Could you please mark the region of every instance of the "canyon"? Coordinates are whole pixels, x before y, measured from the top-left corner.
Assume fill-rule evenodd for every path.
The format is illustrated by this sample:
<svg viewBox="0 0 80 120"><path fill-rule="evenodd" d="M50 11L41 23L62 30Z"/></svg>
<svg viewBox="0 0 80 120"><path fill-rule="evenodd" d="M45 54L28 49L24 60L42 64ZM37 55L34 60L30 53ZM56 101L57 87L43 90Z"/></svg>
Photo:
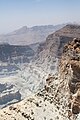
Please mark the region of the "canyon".
<svg viewBox="0 0 80 120"><path fill-rule="evenodd" d="M29 56L26 58L30 60L31 61L22 64L13 62L9 64L13 64L17 66L19 68L15 71L18 72L14 75L9 75L5 77L0 78L0 90L1 94L0 103L1 108L6 107L0 110L0 119L3 120L39 120L79 120L80 118L80 79L79 81L80 75L80 27L79 25L75 25L69 24L49 35L48 36L44 42L39 43L37 47L36 52L32 49L34 45L29 45L28 48L32 54L31 59L28 58ZM25 48L23 52L24 54L23 60L25 56ZM15 56L11 56L12 59ZM8 100L6 103L6 97ZM18 56L18 51L16 55ZM8 99L10 98L10 95L12 99ZM15 50L16 52L16 49L14 45ZM15 103L15 102L19 102L20 103ZM23 46L21 50L22 52ZM14 53L14 49L13 52L11 53ZM21 51L20 54L21 56ZM6 96L7 93L7 97Z"/></svg>

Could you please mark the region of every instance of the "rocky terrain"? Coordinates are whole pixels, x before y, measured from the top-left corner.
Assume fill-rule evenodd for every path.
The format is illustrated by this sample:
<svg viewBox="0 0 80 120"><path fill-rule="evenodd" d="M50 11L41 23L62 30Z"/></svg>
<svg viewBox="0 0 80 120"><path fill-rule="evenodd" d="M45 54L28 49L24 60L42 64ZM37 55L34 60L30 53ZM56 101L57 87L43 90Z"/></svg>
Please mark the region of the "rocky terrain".
<svg viewBox="0 0 80 120"><path fill-rule="evenodd" d="M45 80L47 76L49 71L47 71L43 70L41 66L40 67L36 66L34 62L32 62L30 61L34 58L35 61L35 57L38 50L39 51L40 46L41 46L39 42L44 41L44 39L48 33L49 33L52 31L53 31L57 30L63 26L63 25L54 26L48 25L50 26L36 26L31 28L27 28L26 26L20 29L6 35L2 37L1 36L0 51L0 83L3 89L6 84L7 88L6 89L1 91L1 99L2 99L0 103L0 108L2 108L8 105L16 102L19 101L43 88L45 81ZM29 43L33 43L35 44L26 45L30 40L33 41ZM36 38L35 37L35 35L40 36L40 40L38 41L39 38ZM18 91L21 97L19 98L21 99L16 99L20 96L17 94L16 94ZM12 98L10 100L9 98L12 94ZM56 63L54 60L54 68ZM41 38L41 34L44 37L44 38ZM21 41L25 42L25 46L22 42ZM28 37L31 37L31 39L28 39ZM10 85L15 87L9 87ZM34 41L34 37L35 39L35 42ZM22 40L20 38L21 36ZM35 43L36 41L38 43ZM7 89L10 88L9 90ZM5 101L6 98L6 103ZM26 38L25 36L26 34ZM17 40L16 38L17 36ZM25 37L25 41L24 39ZM32 35L34 36L31 36Z"/></svg>
<svg viewBox="0 0 80 120"><path fill-rule="evenodd" d="M38 55L39 59L38 60L40 59L40 62L44 61L44 58L47 57L47 58L51 56L51 58L54 57L60 57L63 52L63 49L64 45L70 41L74 40L72 39L76 37L76 38L80 38L80 26L78 25L67 25L57 31L49 35L48 36L46 39L47 40L43 43L41 43L38 51Z"/></svg>
<svg viewBox="0 0 80 120"><path fill-rule="evenodd" d="M60 70L61 78L67 83L63 85L68 85L67 88L68 89L69 89L70 98L69 96L68 101L69 106L68 104L69 109L68 113L69 117L72 117L73 114L73 116L72 120L77 118L77 116L80 112L80 38L74 38L72 42L71 42L67 45L65 45L64 49L63 53L64 52L61 60L60 67L61 69ZM79 118L77 119L80 119L80 117L78 116Z"/></svg>
<svg viewBox="0 0 80 120"><path fill-rule="evenodd" d="M67 25L62 28L59 30L49 35L48 36L46 39L46 41L40 44L39 44L37 52L34 58L33 63L37 65L36 66L40 67L44 70L51 74L51 73L53 74L55 69L56 70L57 70L58 64L60 62L58 62L62 55L63 51L64 45L70 41L72 41L74 37L75 38L77 35L77 38L80 38L80 26L78 25L73 25L69 24L71 25Z"/></svg>
<svg viewBox="0 0 80 120"><path fill-rule="evenodd" d="M14 88L15 86L8 83L6 84L4 82L3 84L0 83L0 107L2 107L3 106L4 107L4 104L5 106L10 104L10 101L11 103L14 103L21 100L21 95L20 92L16 88ZM12 101L12 102L11 101ZM6 104L6 105L5 105Z"/></svg>
<svg viewBox="0 0 80 120"><path fill-rule="evenodd" d="M36 45L34 45L35 47L33 50L33 45L28 46L28 45L23 46L21 45L11 45L7 43L4 44L3 42L1 45L0 43L0 78L4 76L14 75L18 73L19 70L20 72L20 66L21 64L30 63L30 62L35 54L37 47L38 47L36 43Z"/></svg>
<svg viewBox="0 0 80 120"><path fill-rule="evenodd" d="M7 94L3 91L8 90L12 93L14 87L15 92L14 93L18 92L18 96L16 97L16 95L12 98L17 100L15 102L22 100L22 101L16 104L12 105L9 106L1 110L0 111L0 119L3 120L26 120L24 119L31 120L79 120L80 118L80 113L79 115L80 109L80 96L79 98L80 92L79 87L80 65L80 27L77 25L68 25L52 34L47 37L46 42L42 43L38 46L37 54L35 56L33 61L28 64L25 64L21 66L17 66L21 69L20 70L16 76L9 76L5 78L1 78L0 81L1 85L4 86L5 89L2 88L3 93ZM11 104L11 101L9 101L9 104ZM16 88L18 89L16 91L15 87ZM9 88L9 86L13 86ZM5 98L3 101L5 102ZM1 104L3 103L1 100ZM19 99L18 98L20 95Z"/></svg>
<svg viewBox="0 0 80 120"><path fill-rule="evenodd" d="M34 52L35 53L27 44L26 46L12 45L5 43L7 44L0 44L0 61L3 62L14 63L18 64L16 63L20 63L23 62L21 63L29 62L29 58L34 56Z"/></svg>
<svg viewBox="0 0 80 120"><path fill-rule="evenodd" d="M80 39L78 38L74 38L73 41L66 44L64 48L62 57L60 61L59 72L54 75L51 75L49 74L46 80L45 87L34 95L25 99L19 103L9 106L8 107L3 109L4 110L0 110L0 119L3 120L23 120L27 119L28 120L38 120L36 119L43 120L78 120L80 119L79 115L80 109L80 88L79 84L80 68Z"/></svg>

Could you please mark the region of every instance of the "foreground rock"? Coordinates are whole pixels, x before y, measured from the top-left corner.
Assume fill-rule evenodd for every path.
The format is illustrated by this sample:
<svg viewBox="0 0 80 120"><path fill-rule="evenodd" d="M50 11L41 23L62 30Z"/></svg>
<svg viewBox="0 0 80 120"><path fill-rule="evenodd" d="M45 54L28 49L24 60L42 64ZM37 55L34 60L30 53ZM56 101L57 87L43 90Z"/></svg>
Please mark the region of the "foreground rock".
<svg viewBox="0 0 80 120"><path fill-rule="evenodd" d="M0 120L66 120L64 119L68 120L64 117L66 116L61 115L59 111L56 106L55 106L53 102L51 102L53 97L50 98L47 94L46 95L45 93L46 97L40 95L36 96L38 95L31 97L30 97L24 100L17 104L13 105L10 106L0 111Z"/></svg>
<svg viewBox="0 0 80 120"><path fill-rule="evenodd" d="M71 112L71 115L69 114L69 117L73 120L73 117L75 120L77 116L80 112L80 39L78 38L74 38L73 41L66 45L65 44L64 51L61 62L60 66L61 70L60 68L60 74L62 75L60 75L63 80L65 80L66 84L67 85L63 85L67 87L67 89L69 89L70 98L68 99L69 105L68 104L69 108L69 113Z"/></svg>

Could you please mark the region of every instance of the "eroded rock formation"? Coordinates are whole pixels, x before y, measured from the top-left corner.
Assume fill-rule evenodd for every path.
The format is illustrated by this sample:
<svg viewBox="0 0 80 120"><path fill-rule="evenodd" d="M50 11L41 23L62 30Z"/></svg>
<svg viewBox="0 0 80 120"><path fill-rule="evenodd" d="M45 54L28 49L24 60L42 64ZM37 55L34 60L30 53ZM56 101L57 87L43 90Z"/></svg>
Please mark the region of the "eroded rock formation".
<svg viewBox="0 0 80 120"><path fill-rule="evenodd" d="M61 78L66 80L67 78L67 82L69 87L70 93L69 91L70 96L69 101L69 111L70 109L73 115L75 114L79 114L80 112L80 39L78 38L74 38L72 42L69 42L69 43L65 45L64 50L64 51L61 62L60 66L60 70Z"/></svg>

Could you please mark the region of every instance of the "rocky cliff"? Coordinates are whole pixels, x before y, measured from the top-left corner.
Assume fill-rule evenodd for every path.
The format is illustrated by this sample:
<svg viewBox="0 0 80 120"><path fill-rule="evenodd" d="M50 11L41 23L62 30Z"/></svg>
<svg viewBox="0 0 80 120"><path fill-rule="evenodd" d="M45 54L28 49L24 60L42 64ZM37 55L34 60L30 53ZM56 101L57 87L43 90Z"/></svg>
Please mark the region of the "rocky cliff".
<svg viewBox="0 0 80 120"><path fill-rule="evenodd" d="M48 56L55 57L53 56L58 57L60 57L63 52L63 49L64 45L70 41L74 40L72 39L76 37L76 38L80 38L80 26L78 25L67 25L57 31L49 35L48 36L46 39L46 43L45 41L42 45L41 43L39 48L40 52L40 56L41 56L41 54L43 59L45 55L46 58L46 56L50 57ZM38 54L39 56L39 53Z"/></svg>
<svg viewBox="0 0 80 120"><path fill-rule="evenodd" d="M31 69L34 69L36 76L37 74L39 79L41 74L41 79L41 81L43 78L44 84L41 90L38 89L38 92L30 97L28 97L24 100L23 100L19 103L9 106L8 107L1 110L0 111L0 119L3 120L14 120L12 119L19 120L27 120L25 119L32 120L75 120L79 120L80 118L80 79L79 81L80 75L80 41L79 30L80 32L79 26L68 25L65 27L53 34L48 36L46 43L40 45L42 46L39 49L39 57L41 57L37 60L42 60L41 62L42 64L42 69L47 63L47 66L49 66L51 61L52 60L52 63L50 64L54 65L54 59L51 59L56 57L60 59L59 68L59 69L55 75L49 74L50 70L49 72L43 70L43 75L45 72L45 75L48 74L46 80L46 82L44 76L42 77L42 71L40 75L39 73L40 71L39 64L38 64L35 62L38 66L39 67L36 66L37 71L31 66L29 67L31 67L30 71L32 72ZM78 38L75 38L75 36L78 36ZM25 74L27 73L25 68ZM25 75L25 79L26 81L26 77ZM26 83L26 82L27 81L23 82ZM24 88L24 83L23 86ZM45 61L46 59L46 63Z"/></svg>
<svg viewBox="0 0 80 120"><path fill-rule="evenodd" d="M67 37L67 39L68 43L64 45L62 56L60 61L59 68L58 72L54 75L49 74L46 80L45 87L34 95L24 100L17 104L9 106L8 107L3 109L4 110L0 110L0 119L3 120L14 120L12 119L19 120L26 120L24 119L33 120L71 120L79 120L80 118L80 79L79 81L80 77L80 39L78 35L78 38L74 38L74 34L72 38L70 35L69 41Z"/></svg>
<svg viewBox="0 0 80 120"><path fill-rule="evenodd" d="M73 120L75 116L75 120L76 119L78 114L80 113L80 38L74 38L72 42L69 42L69 44L66 44L64 48L63 54L60 65L60 75L63 80L65 80L66 84L64 85L68 87L66 88L70 90L69 91L70 97L68 98L69 104L69 117L72 117L73 114Z"/></svg>
<svg viewBox="0 0 80 120"><path fill-rule="evenodd" d="M36 64L40 66L40 65L44 67L42 68L46 71L50 71L50 74L52 70L53 72L55 68L57 71L57 67L54 67L58 65L58 61L61 57L63 52L64 45L70 41L72 41L74 37L80 38L80 26L78 25L73 25L69 24L71 25L67 25L62 28L61 29L57 31L52 34L48 35L48 37L47 37L45 42L40 44L37 51L39 52L36 54L36 60L37 58L36 63Z"/></svg>

